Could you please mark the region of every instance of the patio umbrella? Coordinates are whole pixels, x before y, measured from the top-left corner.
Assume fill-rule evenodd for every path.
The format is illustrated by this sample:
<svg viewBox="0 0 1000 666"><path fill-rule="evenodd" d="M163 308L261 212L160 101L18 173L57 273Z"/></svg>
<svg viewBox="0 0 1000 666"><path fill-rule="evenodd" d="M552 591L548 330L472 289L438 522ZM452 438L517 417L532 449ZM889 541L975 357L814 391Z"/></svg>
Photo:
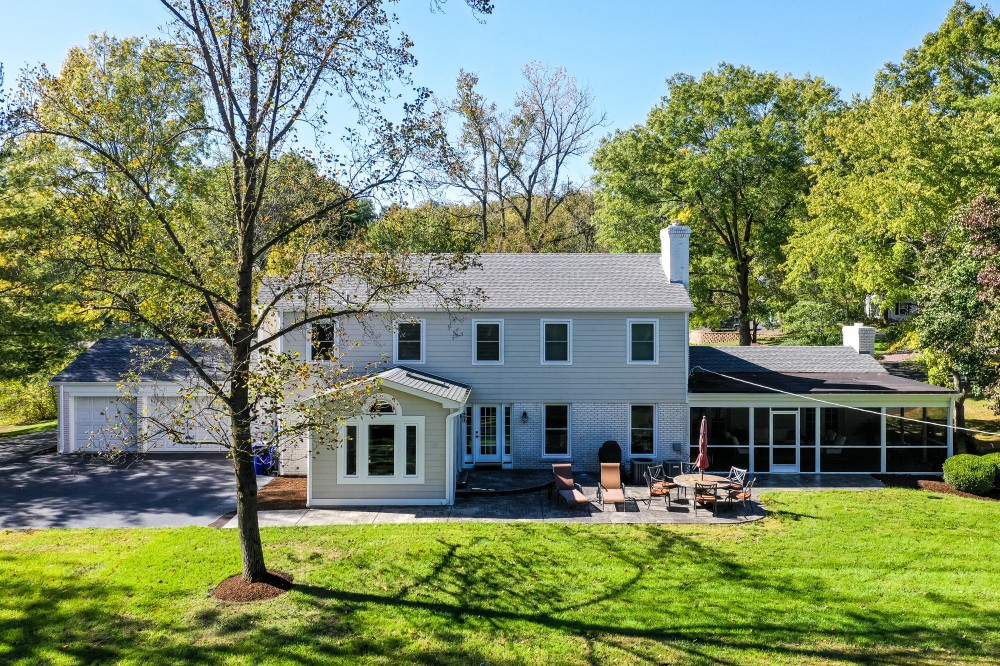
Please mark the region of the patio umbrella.
<svg viewBox="0 0 1000 666"><path fill-rule="evenodd" d="M694 465L701 470L701 475L703 480L704 474L704 470L709 467L708 448L708 433L707 418L703 416L700 427L699 444L699 452Z"/></svg>

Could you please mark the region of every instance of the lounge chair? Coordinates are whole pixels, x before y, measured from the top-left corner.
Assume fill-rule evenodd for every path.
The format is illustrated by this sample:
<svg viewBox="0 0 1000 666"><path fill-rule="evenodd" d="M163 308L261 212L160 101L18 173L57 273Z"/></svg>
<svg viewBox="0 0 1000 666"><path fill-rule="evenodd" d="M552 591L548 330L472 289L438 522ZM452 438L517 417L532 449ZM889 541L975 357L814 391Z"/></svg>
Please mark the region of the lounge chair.
<svg viewBox="0 0 1000 666"><path fill-rule="evenodd" d="M621 479L621 466L617 463L601 463L601 476L598 487L598 497L603 511L605 503L624 504L626 500L625 493L625 486Z"/></svg>
<svg viewBox="0 0 1000 666"><path fill-rule="evenodd" d="M579 508L590 505L590 501L582 491L582 488L574 482L572 468L571 464L552 464L553 480L553 486L557 493L556 499L563 499L569 507L571 505Z"/></svg>
<svg viewBox="0 0 1000 666"><path fill-rule="evenodd" d="M695 515L697 515L699 504L711 504L713 517L716 515L718 501L721 499L718 494L718 484L707 484L695 483L694 503Z"/></svg>
<svg viewBox="0 0 1000 666"><path fill-rule="evenodd" d="M662 465L648 467L645 471L645 476L649 493L649 497L646 506L651 507L652 500L656 497L664 497L665 506L669 508L671 504L670 492L679 486L673 480L666 476Z"/></svg>

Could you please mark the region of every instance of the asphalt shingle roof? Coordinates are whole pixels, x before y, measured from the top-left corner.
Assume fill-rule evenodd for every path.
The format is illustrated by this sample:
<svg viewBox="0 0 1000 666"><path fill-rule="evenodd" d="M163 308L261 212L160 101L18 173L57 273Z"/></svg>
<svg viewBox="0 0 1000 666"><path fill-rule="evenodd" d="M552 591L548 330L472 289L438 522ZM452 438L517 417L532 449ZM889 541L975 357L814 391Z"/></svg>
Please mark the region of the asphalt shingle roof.
<svg viewBox="0 0 1000 666"><path fill-rule="evenodd" d="M871 355L860 354L851 347L823 346L766 346L732 347L690 346L689 351L690 368L699 366L712 371L726 373L751 373L768 372L791 373L888 373Z"/></svg>
<svg viewBox="0 0 1000 666"><path fill-rule="evenodd" d="M171 358L171 349L165 340L121 337L117 338L105 338L96 342L53 378L52 383L101 382L120 382L134 372L140 381L185 383L195 380L195 373L187 361L179 357ZM208 339L190 343L189 348L196 359L213 377L223 378L230 364L230 353L221 341Z"/></svg>
<svg viewBox="0 0 1000 666"><path fill-rule="evenodd" d="M476 254L478 265L454 274L453 283L468 291L481 290L487 299L479 305L479 310L577 310L694 311L694 306L683 284L669 282L661 265L659 254L551 253L547 254ZM438 296L425 289L418 289L395 300L392 306L401 312L437 308ZM364 299L365 285L357 281L353 284L335 284L335 290L341 295L326 304L335 307L337 299L357 301ZM301 297L295 296L282 300L277 306L282 309L291 310L302 307ZM258 299L266 303L281 283L265 284ZM415 255L411 260L416 263L427 261L428 255Z"/></svg>
<svg viewBox="0 0 1000 666"><path fill-rule="evenodd" d="M402 366L397 366L377 374L378 378L445 399L463 403L468 399L471 389L468 385L456 382L434 375Z"/></svg>

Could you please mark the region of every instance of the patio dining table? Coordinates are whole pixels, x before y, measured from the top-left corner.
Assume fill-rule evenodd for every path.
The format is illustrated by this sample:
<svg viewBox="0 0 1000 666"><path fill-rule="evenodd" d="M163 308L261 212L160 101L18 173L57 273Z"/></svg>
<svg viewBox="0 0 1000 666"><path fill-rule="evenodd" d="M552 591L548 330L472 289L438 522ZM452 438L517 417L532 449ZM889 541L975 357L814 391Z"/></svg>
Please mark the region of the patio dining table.
<svg viewBox="0 0 1000 666"><path fill-rule="evenodd" d="M674 477L674 482L681 486L689 488L694 488L696 484L702 484L706 485L717 484L721 486L730 484L731 480L726 477L709 474L692 473L690 474L679 475Z"/></svg>

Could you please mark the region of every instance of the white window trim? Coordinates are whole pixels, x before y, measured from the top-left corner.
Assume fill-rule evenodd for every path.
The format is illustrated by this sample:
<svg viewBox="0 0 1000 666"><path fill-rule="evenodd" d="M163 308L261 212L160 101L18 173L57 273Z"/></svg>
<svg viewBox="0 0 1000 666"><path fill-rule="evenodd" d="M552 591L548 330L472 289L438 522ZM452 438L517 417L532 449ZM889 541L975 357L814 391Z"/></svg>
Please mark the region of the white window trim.
<svg viewBox="0 0 1000 666"><path fill-rule="evenodd" d="M339 447L337 459L337 484L423 484L425 476L425 447L424 426L425 416L411 416L407 417L397 414L366 418L347 419L339 429L340 442L346 442L346 426L353 426L357 428L356 452L357 456L357 474L352 476L346 475L346 457L343 453L343 446ZM395 429L395 467L397 474L391 477L385 476L369 476L367 468L368 452L368 426L375 424L392 424ZM406 426L417 426L417 466L415 475L406 475Z"/></svg>
<svg viewBox="0 0 1000 666"><path fill-rule="evenodd" d="M311 322L305 326L306 334L306 361L310 363L317 363L330 364L334 362L329 359L313 359L313 332L314 324L319 322ZM334 357L340 357L340 349L337 341L340 333L340 326L336 319L330 318L329 323L333 325L334 333Z"/></svg>
<svg viewBox="0 0 1000 666"><path fill-rule="evenodd" d="M472 365L504 365L504 319L472 319ZM499 324L499 361L481 361L476 359L478 344L478 324Z"/></svg>
<svg viewBox="0 0 1000 666"><path fill-rule="evenodd" d="M568 459L572 457L572 405L569 403L546 403L542 405L542 439L541 446L543 459ZM547 430L546 415L546 408L550 406L565 406L567 409L567 450L566 454L550 454L546 452L546 434Z"/></svg>
<svg viewBox="0 0 1000 666"><path fill-rule="evenodd" d="M426 348L427 330L426 319L414 319L410 320L404 320L397 322L393 329L393 362L398 364L417 365L425 364L426 360ZM420 360L402 360L398 358L398 328L400 324L415 324L420 324Z"/></svg>
<svg viewBox="0 0 1000 666"><path fill-rule="evenodd" d="M628 447L629 457L637 456L642 457L651 457L656 458L658 450L658 422L657 405L654 403L630 403L628 408L629 412ZM652 407L653 413L653 451L650 453L639 453L637 454L632 451L632 435L633 431L632 416L632 406Z"/></svg>
<svg viewBox="0 0 1000 666"><path fill-rule="evenodd" d="M658 365L659 361L659 320L648 318L628 318L626 328L627 352L626 361L628 365ZM649 324L653 324L653 361L634 361L632 358L632 346L633 342L632 335L632 328L633 324Z"/></svg>
<svg viewBox="0 0 1000 666"><path fill-rule="evenodd" d="M573 319L542 319L540 322L540 363L543 365L572 365L573 361ZM548 361L545 357L545 330L547 324L567 324L567 361Z"/></svg>

